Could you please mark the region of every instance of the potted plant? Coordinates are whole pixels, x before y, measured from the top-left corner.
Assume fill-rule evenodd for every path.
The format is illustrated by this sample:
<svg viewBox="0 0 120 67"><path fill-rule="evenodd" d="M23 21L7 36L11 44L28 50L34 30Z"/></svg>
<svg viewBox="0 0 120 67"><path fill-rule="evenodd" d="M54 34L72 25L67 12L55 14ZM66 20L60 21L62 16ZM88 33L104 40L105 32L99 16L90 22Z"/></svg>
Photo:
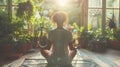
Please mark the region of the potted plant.
<svg viewBox="0 0 120 67"><path fill-rule="evenodd" d="M77 40L78 38L78 43L81 48L87 48L88 46L89 41L93 38L93 31L84 29L84 27L80 27L78 30L78 36ZM79 47L78 46L78 48L79 48Z"/></svg>
<svg viewBox="0 0 120 67"><path fill-rule="evenodd" d="M24 23L25 28L29 34L33 35L34 33L34 29L35 15L35 8L33 4L32 0L27 0L29 1L19 3L18 5L17 14L16 12L17 19L21 20L21 23Z"/></svg>
<svg viewBox="0 0 120 67"><path fill-rule="evenodd" d="M90 41L93 37L93 35L91 31L88 31L84 30L80 33L80 37L79 42L81 39L81 47L83 48L87 48L88 47L89 39Z"/></svg>
<svg viewBox="0 0 120 67"><path fill-rule="evenodd" d="M109 29L110 33L109 31L110 37L110 42L109 40L110 44L110 48L116 49L120 49L120 29L117 29L116 23L114 21L114 15L113 13L112 18L108 18L108 27L110 30Z"/></svg>
<svg viewBox="0 0 120 67"><path fill-rule="evenodd" d="M34 7L32 2L28 0L27 2L23 2L18 4L18 8L17 11L16 16L24 20L29 20L33 17L34 13Z"/></svg>
<svg viewBox="0 0 120 67"><path fill-rule="evenodd" d="M96 31L98 32L94 31L93 35L94 33L94 37L89 41L88 46L88 50L94 51L97 52L105 52L106 51L108 46L109 38L107 34L109 34L105 31L103 32L99 30Z"/></svg>
<svg viewBox="0 0 120 67"><path fill-rule="evenodd" d="M13 36L13 32L17 29L14 29L15 25L14 27L14 23L10 22L9 18L7 13L3 11L0 11L0 49L6 50L7 48L13 50L14 44L14 40L12 34Z"/></svg>
<svg viewBox="0 0 120 67"><path fill-rule="evenodd" d="M30 42L30 37L27 35L21 35L18 40L17 42L18 48L18 52L25 53L30 49L32 48L32 46Z"/></svg>
<svg viewBox="0 0 120 67"><path fill-rule="evenodd" d="M120 49L120 29L117 30L113 33L113 37L110 41L110 47L114 49Z"/></svg>
<svg viewBox="0 0 120 67"><path fill-rule="evenodd" d="M19 58L22 54L16 52L15 43L16 43L14 35L14 32L18 30L21 26L21 24L10 21L10 17L9 19L7 12L1 11L0 12L0 56L3 56L5 58L14 58L12 59L17 58Z"/></svg>

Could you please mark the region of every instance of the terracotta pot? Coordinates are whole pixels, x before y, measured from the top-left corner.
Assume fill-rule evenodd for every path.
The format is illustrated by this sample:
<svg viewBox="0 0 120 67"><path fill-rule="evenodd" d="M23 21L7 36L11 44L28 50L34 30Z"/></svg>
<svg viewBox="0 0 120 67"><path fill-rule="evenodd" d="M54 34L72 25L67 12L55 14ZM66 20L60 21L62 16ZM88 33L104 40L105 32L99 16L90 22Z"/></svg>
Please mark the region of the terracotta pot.
<svg viewBox="0 0 120 67"><path fill-rule="evenodd" d="M32 44L30 42L28 45L28 50L32 48Z"/></svg>
<svg viewBox="0 0 120 67"><path fill-rule="evenodd" d="M110 43L110 47L114 49L119 49L120 51L120 40L111 40Z"/></svg>
<svg viewBox="0 0 120 67"><path fill-rule="evenodd" d="M18 51L22 53L26 53L28 50L28 44L21 44L20 46L19 44Z"/></svg>
<svg viewBox="0 0 120 67"><path fill-rule="evenodd" d="M4 44L0 46L0 51L5 52L14 52L14 45L12 44Z"/></svg>

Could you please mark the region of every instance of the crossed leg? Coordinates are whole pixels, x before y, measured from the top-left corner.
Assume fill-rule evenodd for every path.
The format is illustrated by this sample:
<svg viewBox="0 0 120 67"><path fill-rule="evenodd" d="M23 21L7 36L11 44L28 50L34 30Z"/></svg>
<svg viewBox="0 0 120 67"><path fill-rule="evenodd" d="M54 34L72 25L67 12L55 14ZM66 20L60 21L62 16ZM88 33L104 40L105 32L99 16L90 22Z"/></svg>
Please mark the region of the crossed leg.
<svg viewBox="0 0 120 67"><path fill-rule="evenodd" d="M51 54L49 50L43 49L42 48L41 53L46 59L51 57ZM72 58L72 60L75 56L77 51L75 50L69 50L69 54Z"/></svg>

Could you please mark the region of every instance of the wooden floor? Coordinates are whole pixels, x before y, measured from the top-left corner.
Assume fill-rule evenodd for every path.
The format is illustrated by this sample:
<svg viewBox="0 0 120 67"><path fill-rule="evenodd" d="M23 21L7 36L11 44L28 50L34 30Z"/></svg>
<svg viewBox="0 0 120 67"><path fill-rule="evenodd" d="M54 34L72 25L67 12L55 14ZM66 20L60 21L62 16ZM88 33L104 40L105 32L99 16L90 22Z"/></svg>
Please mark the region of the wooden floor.
<svg viewBox="0 0 120 67"><path fill-rule="evenodd" d="M120 51L116 50L107 49L109 50L105 53L97 53L91 52L83 49L79 49L81 50L78 50L80 55L79 56L83 58L87 59L87 58L92 60L98 64L102 67L120 67Z"/></svg>
<svg viewBox="0 0 120 67"><path fill-rule="evenodd" d="M108 49L109 50L105 53L96 53L83 49L79 49L77 52L77 54L72 63L73 63L73 67L120 67L120 51L116 50ZM40 66L40 63L47 63L45 59L40 53L39 51L35 51L34 53L31 53L24 56L17 60L12 62L12 63L4 65L3 67L32 67L32 65L35 67L43 67L45 66ZM24 66L27 65L29 66ZM90 65L92 66L89 66Z"/></svg>

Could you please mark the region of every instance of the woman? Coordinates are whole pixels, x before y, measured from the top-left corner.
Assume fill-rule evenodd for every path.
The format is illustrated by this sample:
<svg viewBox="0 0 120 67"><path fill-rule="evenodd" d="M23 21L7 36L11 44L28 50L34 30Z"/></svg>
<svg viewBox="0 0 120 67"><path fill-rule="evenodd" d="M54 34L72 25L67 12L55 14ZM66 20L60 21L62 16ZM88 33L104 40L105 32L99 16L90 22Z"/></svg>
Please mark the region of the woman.
<svg viewBox="0 0 120 67"><path fill-rule="evenodd" d="M63 67L71 67L68 65L71 65L72 60L76 54L76 50L73 46L73 42L72 33L63 28L64 24L66 24L67 20L68 20L68 16L65 12L59 11L55 13L54 13L52 17L53 22L56 24L57 24L57 28L53 30L51 30L48 34L48 39L50 43L50 44L46 47L50 49L41 49L41 53L47 60L49 65L57 65ZM50 51L51 48L51 53Z"/></svg>

